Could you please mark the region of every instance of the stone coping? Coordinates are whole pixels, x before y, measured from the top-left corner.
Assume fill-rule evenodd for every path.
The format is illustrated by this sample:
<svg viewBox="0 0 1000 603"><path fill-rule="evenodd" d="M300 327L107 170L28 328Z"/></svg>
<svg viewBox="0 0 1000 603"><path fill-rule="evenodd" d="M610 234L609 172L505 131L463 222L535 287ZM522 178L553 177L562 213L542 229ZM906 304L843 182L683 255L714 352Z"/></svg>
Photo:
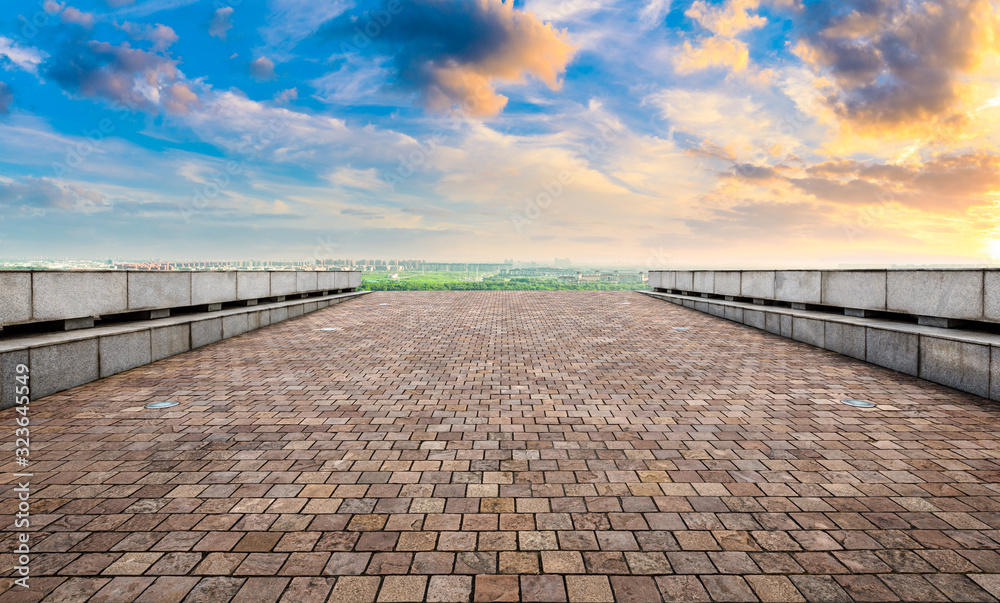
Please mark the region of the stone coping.
<svg viewBox="0 0 1000 603"><path fill-rule="evenodd" d="M9 408L15 404L16 367L20 364L29 366L32 400L163 359L181 353L365 295L370 292L358 291L204 312L102 326L74 331L19 335L0 341L0 408Z"/></svg>
<svg viewBox="0 0 1000 603"><path fill-rule="evenodd" d="M652 291L641 291L647 295L839 353L986 398L1000 401L1000 335L976 331L909 324L882 318L853 317L813 310L794 309Z"/></svg>
<svg viewBox="0 0 1000 603"><path fill-rule="evenodd" d="M38 271L0 271L0 327L40 322L86 320L93 317L214 305L322 292L354 290L361 286L361 273L356 271L107 271L42 270Z"/></svg>
<svg viewBox="0 0 1000 603"><path fill-rule="evenodd" d="M704 293L719 296L766 300L838 308L856 313L875 312L906 314L947 326L958 321L968 321L1000 323L1000 269L851 269L838 270L649 271L649 287L654 290Z"/></svg>

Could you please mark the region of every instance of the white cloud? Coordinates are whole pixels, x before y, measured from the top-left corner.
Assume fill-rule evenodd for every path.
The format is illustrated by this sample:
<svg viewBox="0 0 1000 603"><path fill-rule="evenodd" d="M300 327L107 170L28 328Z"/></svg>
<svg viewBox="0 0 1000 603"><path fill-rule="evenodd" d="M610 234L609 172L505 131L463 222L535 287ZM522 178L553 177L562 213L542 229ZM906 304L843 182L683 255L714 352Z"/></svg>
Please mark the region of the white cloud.
<svg viewBox="0 0 1000 603"><path fill-rule="evenodd" d="M526 12L530 12L543 21L551 21L555 22L576 20L604 8L604 4L599 0L530 0L525 7ZM650 0L654 3L658 0Z"/></svg>
<svg viewBox="0 0 1000 603"><path fill-rule="evenodd" d="M745 161L763 157L778 157L802 150L803 145L820 144L825 130L812 116L799 113L788 99L780 95L765 95L758 98L748 95L746 90L723 86L712 90L668 89L649 97L647 101L660 108L662 116L669 121L672 127L723 148L735 158Z"/></svg>
<svg viewBox="0 0 1000 603"><path fill-rule="evenodd" d="M349 54L341 57L342 62L338 69L309 82L316 91L316 97L328 103L359 104L385 104L390 101L392 92L385 89L385 83L390 80L392 71L385 64L391 59L387 57L370 61L353 54Z"/></svg>
<svg viewBox="0 0 1000 603"><path fill-rule="evenodd" d="M338 168L326 176L326 179L334 185L367 191L383 191L390 189L389 184L379 178L376 168L360 169L355 169L349 166Z"/></svg>
<svg viewBox="0 0 1000 603"><path fill-rule="evenodd" d="M319 29L320 26L354 6L354 2L347 0L270 0L268 4L268 13L266 17L266 25L259 30L264 42L263 53L273 57L276 62L284 62L292 58L295 45Z"/></svg>
<svg viewBox="0 0 1000 603"><path fill-rule="evenodd" d="M670 10L671 4L671 0L647 0L646 4L640 12L640 20L646 28L653 28L659 26Z"/></svg>
<svg viewBox="0 0 1000 603"><path fill-rule="evenodd" d="M21 46L17 44L12 40L6 37L0 36L0 65L4 64L5 59L20 69L36 75L38 67L48 55L42 51L35 48Z"/></svg>
<svg viewBox="0 0 1000 603"><path fill-rule="evenodd" d="M232 28L231 17L235 10L230 6L218 8L215 12L209 26L209 35L220 39L224 41L227 39L227 31Z"/></svg>

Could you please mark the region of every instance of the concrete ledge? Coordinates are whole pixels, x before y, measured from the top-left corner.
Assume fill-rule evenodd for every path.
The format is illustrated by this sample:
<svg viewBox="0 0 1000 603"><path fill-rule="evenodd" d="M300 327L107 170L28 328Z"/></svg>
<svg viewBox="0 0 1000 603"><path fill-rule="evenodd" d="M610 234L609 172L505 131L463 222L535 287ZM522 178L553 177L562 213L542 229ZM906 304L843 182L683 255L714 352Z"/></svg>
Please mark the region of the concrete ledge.
<svg viewBox="0 0 1000 603"><path fill-rule="evenodd" d="M17 364L26 364L30 367L31 399L36 399L228 338L296 316L367 294L361 291L263 304L216 311L173 316L166 318L115 324L74 331L23 335L0 340L0 408L8 408L14 405L13 375Z"/></svg>
<svg viewBox="0 0 1000 603"><path fill-rule="evenodd" d="M0 328L35 323L62 323L39 327L54 330L59 326L81 324L89 327L87 321L96 318L133 319L136 312L153 312L152 319L162 316L164 311L188 310L238 302L251 304L281 296L297 297L355 290L361 286L361 273L356 271L38 271L0 271Z"/></svg>
<svg viewBox="0 0 1000 603"><path fill-rule="evenodd" d="M151 361L155 361L190 350L190 324L185 324L171 326L157 327L151 328Z"/></svg>
<svg viewBox="0 0 1000 603"><path fill-rule="evenodd" d="M35 399L96 380L100 377L98 351L99 347L98 338L92 337L85 340L68 342L60 345L50 345L28 350L30 374L31 398ZM5 408L11 407L13 401L3 400L1 405Z"/></svg>
<svg viewBox="0 0 1000 603"><path fill-rule="evenodd" d="M99 338L99 371L102 378L140 366L151 363L151 334L149 330L102 337Z"/></svg>
<svg viewBox="0 0 1000 603"><path fill-rule="evenodd" d="M38 322L82 318L110 314L124 313L128 311L127 296L127 273L110 271L104 272L76 272L40 271L31 273L32 281L32 322Z"/></svg>
<svg viewBox="0 0 1000 603"><path fill-rule="evenodd" d="M875 313L905 314L918 319L924 324L952 328L961 327L969 322L985 322L1000 323L1000 269L937 269L915 270L895 269L891 270L842 270L650 271L649 286L655 290L715 297L743 298L756 301L759 305L784 304L798 304L802 306L820 306L862 317Z"/></svg>
<svg viewBox="0 0 1000 603"><path fill-rule="evenodd" d="M298 292L297 285L297 276L295 272L270 272L270 297L293 295Z"/></svg>
<svg viewBox="0 0 1000 603"><path fill-rule="evenodd" d="M792 338L799 341L818 347L825 347L825 325L823 321L814 319L794 316L792 319Z"/></svg>
<svg viewBox="0 0 1000 603"><path fill-rule="evenodd" d="M774 296L766 299L775 299L790 302L819 304L821 299L821 273L817 271L777 271L775 275L775 289Z"/></svg>
<svg viewBox="0 0 1000 603"><path fill-rule="evenodd" d="M868 327L866 331L866 361L871 363L914 376L919 376L920 348L918 334L902 332L895 330Z"/></svg>
<svg viewBox="0 0 1000 603"><path fill-rule="evenodd" d="M944 317L962 320L984 320L984 270L954 270L952 271L888 271L888 292L887 307L889 311L922 316Z"/></svg>
<svg viewBox="0 0 1000 603"><path fill-rule="evenodd" d="M746 271L742 273L741 282L741 296L750 298L771 299L775 299L775 279L776 275L775 271Z"/></svg>
<svg viewBox="0 0 1000 603"><path fill-rule="evenodd" d="M882 311L886 310L887 286L887 271L852 270L842 271L824 271L820 274L822 279L821 288L822 293L820 304L845 308Z"/></svg>
<svg viewBox="0 0 1000 603"><path fill-rule="evenodd" d="M31 318L31 272L12 272L0 271L0 325L29 322Z"/></svg>
<svg viewBox="0 0 1000 603"><path fill-rule="evenodd" d="M698 298L669 293L642 291L644 294L848 356L976 395L1000 401L1000 335L975 331L910 324L882 318L863 318L810 310L757 305L743 302Z"/></svg>
<svg viewBox="0 0 1000 603"><path fill-rule="evenodd" d="M237 275L237 300L268 298L272 296L270 287L271 281L270 273L265 272L239 272Z"/></svg>
<svg viewBox="0 0 1000 603"><path fill-rule="evenodd" d="M144 272L136 271L127 273L128 311L191 306L192 272Z"/></svg>
<svg viewBox="0 0 1000 603"><path fill-rule="evenodd" d="M715 273L714 288L714 293L725 296L741 296L741 279L742 273L738 271L720 271Z"/></svg>
<svg viewBox="0 0 1000 603"><path fill-rule="evenodd" d="M826 321L824 325L824 347L832 351L864 361L867 357L865 326Z"/></svg>
<svg viewBox="0 0 1000 603"><path fill-rule="evenodd" d="M977 343L948 340L932 337L921 336L920 347L920 377L983 397L990 397L990 370L991 346Z"/></svg>
<svg viewBox="0 0 1000 603"><path fill-rule="evenodd" d="M191 323L191 348L194 349L223 340L223 318L219 317L195 322Z"/></svg>
<svg viewBox="0 0 1000 603"><path fill-rule="evenodd" d="M238 272L191 272L191 305L199 306L230 301L239 299L237 292L237 284Z"/></svg>

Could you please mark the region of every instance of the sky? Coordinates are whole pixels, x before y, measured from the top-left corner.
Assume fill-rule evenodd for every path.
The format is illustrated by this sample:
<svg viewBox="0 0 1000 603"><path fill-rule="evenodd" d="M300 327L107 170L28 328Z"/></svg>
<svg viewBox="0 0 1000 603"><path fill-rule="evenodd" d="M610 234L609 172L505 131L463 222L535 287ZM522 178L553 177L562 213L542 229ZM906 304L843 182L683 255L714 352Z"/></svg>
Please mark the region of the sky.
<svg viewBox="0 0 1000 603"><path fill-rule="evenodd" d="M1000 260L1000 11L998 0L692 0L63 0L5 0L0 22L0 256L167 259L276 259L391 258L439 261L570 260L668 267L832 267L845 264L988 263Z"/></svg>

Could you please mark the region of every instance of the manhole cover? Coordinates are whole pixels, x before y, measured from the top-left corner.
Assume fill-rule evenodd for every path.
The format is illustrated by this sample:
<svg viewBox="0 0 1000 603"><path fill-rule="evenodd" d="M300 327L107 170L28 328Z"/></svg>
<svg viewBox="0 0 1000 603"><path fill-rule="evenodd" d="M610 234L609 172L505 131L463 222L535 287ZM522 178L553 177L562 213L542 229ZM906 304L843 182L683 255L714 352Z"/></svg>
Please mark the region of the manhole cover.
<svg viewBox="0 0 1000 603"><path fill-rule="evenodd" d="M175 401L162 401L160 402L156 402L145 405L145 409L161 409L173 407L178 405L179 403Z"/></svg>
<svg viewBox="0 0 1000 603"><path fill-rule="evenodd" d="M844 404L855 407L868 408L875 407L876 405L870 401L855 399L845 399L840 401Z"/></svg>

